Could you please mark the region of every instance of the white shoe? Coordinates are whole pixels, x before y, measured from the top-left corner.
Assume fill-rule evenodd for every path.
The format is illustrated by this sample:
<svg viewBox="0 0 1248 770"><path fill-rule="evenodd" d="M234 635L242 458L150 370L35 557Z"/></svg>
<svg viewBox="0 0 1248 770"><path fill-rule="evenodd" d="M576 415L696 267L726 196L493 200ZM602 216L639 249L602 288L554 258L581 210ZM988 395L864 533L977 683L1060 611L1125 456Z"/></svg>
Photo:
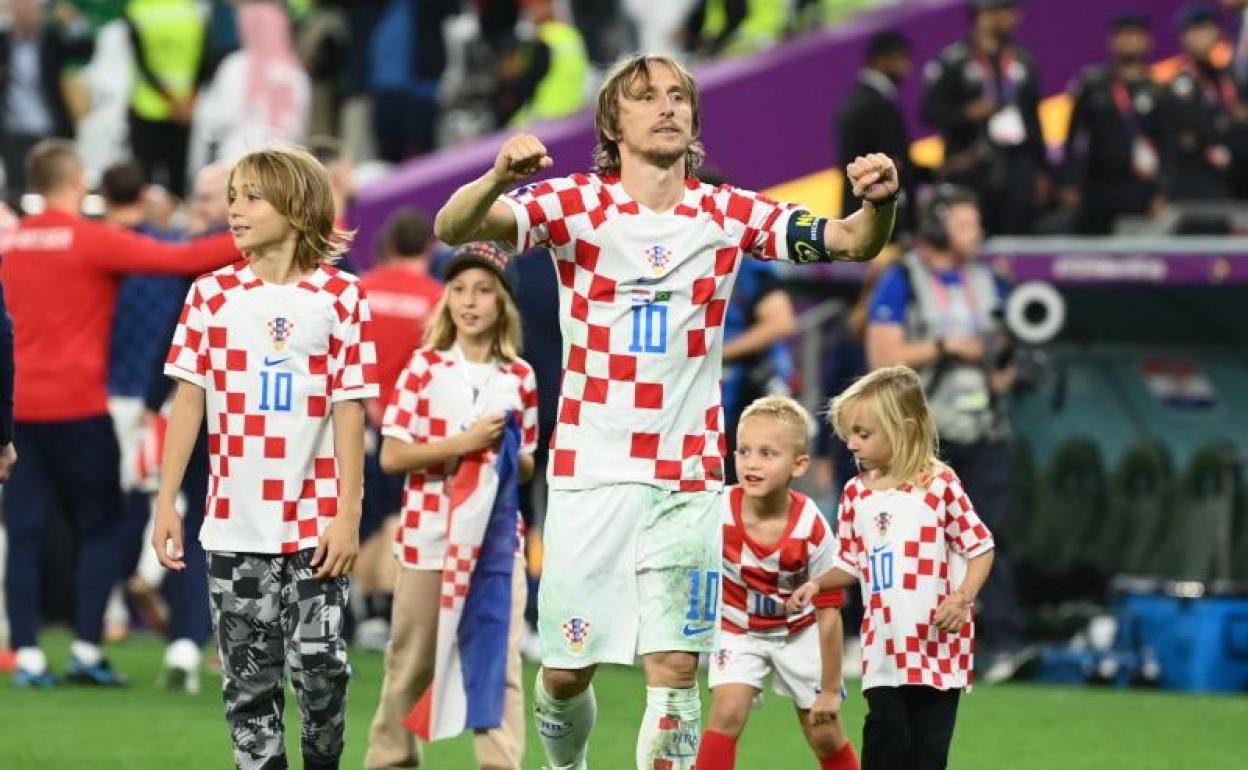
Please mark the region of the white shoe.
<svg viewBox="0 0 1248 770"><path fill-rule="evenodd" d="M199 692L199 677L202 655L199 646L187 639L179 639L170 643L166 649L162 679L162 683L167 689L195 694Z"/></svg>
<svg viewBox="0 0 1248 770"><path fill-rule="evenodd" d="M542 658L542 649L538 632L526 624L523 634L520 647L522 660L532 663L540 663Z"/></svg>
<svg viewBox="0 0 1248 770"><path fill-rule="evenodd" d="M355 645L362 649L375 652L385 652L390 636L390 625L384 618L370 618L359 623L356 629Z"/></svg>

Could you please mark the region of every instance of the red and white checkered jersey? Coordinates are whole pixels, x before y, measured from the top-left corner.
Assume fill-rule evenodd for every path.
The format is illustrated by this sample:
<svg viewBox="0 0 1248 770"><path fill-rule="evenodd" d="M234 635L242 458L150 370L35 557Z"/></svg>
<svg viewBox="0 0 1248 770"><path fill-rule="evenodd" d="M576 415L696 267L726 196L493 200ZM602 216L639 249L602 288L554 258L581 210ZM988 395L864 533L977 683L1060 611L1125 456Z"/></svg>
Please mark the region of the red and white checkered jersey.
<svg viewBox="0 0 1248 770"><path fill-rule="evenodd" d="M845 485L838 513L836 566L860 579L865 608L861 631L863 651L863 689L879 686L925 685L939 689L960 689L971 685L973 668L973 624L969 617L959 633L941 632L932 622L937 607L965 578L966 560L994 548L993 537L977 515L955 472L942 467L925 486L902 485L892 490L868 490L860 475Z"/></svg>
<svg viewBox="0 0 1248 770"><path fill-rule="evenodd" d="M724 442L720 387L723 325L730 295L743 253L767 260L788 259L785 231L794 207L728 186L712 187L689 179L682 200L668 213L655 213L630 198L617 178L591 174L549 179L500 198L516 213L518 248L549 247L558 273L564 356L558 421L551 443L549 478L552 489L582 489L627 481L689 492L722 488Z"/></svg>
<svg viewBox="0 0 1248 770"><path fill-rule="evenodd" d="M319 537L338 511L338 488L331 409L332 403L378 397L376 354L370 333L368 304L354 276L323 265L295 285L276 285L262 282L243 261L197 278L190 289L165 365L165 374L205 388L211 474L201 540L205 550L259 553L289 553L317 546Z"/></svg>
<svg viewBox="0 0 1248 770"><path fill-rule="evenodd" d="M785 604L792 592L810 579L833 568L834 540L819 508L811 499L797 492L790 492L786 529L780 539L769 545L761 545L749 536L743 518L744 490L736 485L728 489L723 508L723 601L721 627L727 633L774 637L796 633L816 622L814 607L841 607L844 593L838 590L819 593L812 605L796 613L787 613Z"/></svg>
<svg viewBox="0 0 1248 770"><path fill-rule="evenodd" d="M531 366L520 358L510 363L499 362L474 397L474 386L464 374L464 360L454 347L448 351L424 348L416 351L395 386L394 394L384 413L382 434L407 443L424 443L444 439L463 431L482 415L498 411L518 413L522 428L521 453L531 453L536 449L538 421L536 380ZM454 465L440 464L407 474L401 514L401 525L396 534L395 553L405 567L417 569L441 569L444 561L450 499L446 484L455 469Z"/></svg>

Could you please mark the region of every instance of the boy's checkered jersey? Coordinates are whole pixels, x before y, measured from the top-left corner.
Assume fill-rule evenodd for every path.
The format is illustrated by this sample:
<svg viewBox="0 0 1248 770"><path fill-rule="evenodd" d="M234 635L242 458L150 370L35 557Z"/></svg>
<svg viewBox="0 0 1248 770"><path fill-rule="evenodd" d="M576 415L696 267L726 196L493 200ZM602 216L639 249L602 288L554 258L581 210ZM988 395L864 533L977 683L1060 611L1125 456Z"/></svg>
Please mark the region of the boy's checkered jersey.
<svg viewBox="0 0 1248 770"><path fill-rule="evenodd" d="M875 491L867 488L860 476L850 480L843 492L838 516L836 566L859 578L866 607L861 630L863 653L863 689L880 686L925 685L940 689L966 688L972 681L973 624L969 617L959 633L943 633L933 623L934 612L947 595L961 584L966 572L966 560L994 548L992 536L975 512L955 472L943 466L923 487L905 484L891 490Z"/></svg>
<svg viewBox="0 0 1248 770"><path fill-rule="evenodd" d="M502 197L516 215L518 248L549 247L559 279L564 368L557 427L552 438L549 477L552 489L582 489L627 481L686 491L711 490L722 488L724 443L720 392L722 331L727 304L743 253L770 260L789 258L785 232L794 208L730 186L712 187L689 179L681 202L670 212L659 214L642 207L628 196L617 178L589 174L550 179Z"/></svg>
<svg viewBox="0 0 1248 770"><path fill-rule="evenodd" d="M492 412L519 412L522 429L521 453L531 453L536 449L538 420L536 382L532 367L522 359L509 363L498 363L487 390L474 405L472 386L462 373L461 360L453 352L423 348L416 351L396 383L392 398L385 410L382 423L382 434L406 443L424 443L444 439L463 431L482 415ZM404 567L422 569L442 569L445 554L450 499L444 484L454 471L454 465L440 464L407 474L401 513L401 525L396 534L394 550Z"/></svg>
<svg viewBox="0 0 1248 770"><path fill-rule="evenodd" d="M791 491L787 527L781 539L769 546L762 546L749 538L742 515L744 489L733 485L724 496L723 513L723 601L721 627L726 633L781 637L796 633L815 622L815 607L840 607L843 603L843 592L836 590L819 594L814 603L797 613L788 613L784 606L793 591L809 580L833 568L834 540L816 504L804 495Z"/></svg>
<svg viewBox="0 0 1248 770"><path fill-rule="evenodd" d="M165 374L205 388L211 474L201 541L206 550L269 554L288 553L317 546L319 537L337 512L338 488L331 411L334 402L378 397L376 353L370 334L368 305L354 277L323 265L295 285L272 285L259 280L244 261L197 278L190 289L165 365Z"/></svg>

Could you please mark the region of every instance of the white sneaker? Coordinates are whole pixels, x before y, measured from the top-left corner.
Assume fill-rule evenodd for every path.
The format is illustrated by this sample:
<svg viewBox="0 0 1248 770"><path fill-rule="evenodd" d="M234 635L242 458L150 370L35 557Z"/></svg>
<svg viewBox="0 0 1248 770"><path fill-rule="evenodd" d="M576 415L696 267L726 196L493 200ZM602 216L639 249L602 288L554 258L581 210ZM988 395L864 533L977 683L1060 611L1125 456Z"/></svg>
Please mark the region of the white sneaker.
<svg viewBox="0 0 1248 770"><path fill-rule="evenodd" d="M542 658L542 649L539 635L536 630L526 624L523 633L520 647L522 659L527 662L534 663L540 663Z"/></svg>
<svg viewBox="0 0 1248 770"><path fill-rule="evenodd" d="M390 626L388 621L382 618L371 618L360 622L356 627L355 645L362 649L375 652L385 652L390 636Z"/></svg>
<svg viewBox="0 0 1248 770"><path fill-rule="evenodd" d="M167 646L164 661L164 671L162 675L162 683L167 689L195 694L199 692L199 677L202 654L198 645L187 639L179 639L172 642Z"/></svg>

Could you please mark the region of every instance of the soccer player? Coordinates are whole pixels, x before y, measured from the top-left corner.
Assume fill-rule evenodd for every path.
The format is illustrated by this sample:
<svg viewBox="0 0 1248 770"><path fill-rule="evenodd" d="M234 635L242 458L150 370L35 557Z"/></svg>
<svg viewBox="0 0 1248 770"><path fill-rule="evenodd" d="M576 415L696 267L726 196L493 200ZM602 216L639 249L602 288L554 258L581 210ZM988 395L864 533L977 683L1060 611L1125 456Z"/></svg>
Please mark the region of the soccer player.
<svg viewBox="0 0 1248 770"><path fill-rule="evenodd" d="M788 601L791 612L803 608L820 592L859 583L866 606L861 628L863 655L863 688L868 707L862 744L862 765L873 770L940 770L946 766L960 691L971 684L973 638L972 607L993 563L993 537L976 514L954 470L936 460L936 429L918 375L906 366L879 368L854 383L831 402L830 422L854 456L862 472L846 484L839 505L835 567L800 587Z"/></svg>
<svg viewBox="0 0 1248 770"><path fill-rule="evenodd" d="M166 374L179 380L169 421L152 543L163 566L183 570L181 524L174 502L206 412L211 471L206 518L199 533L207 558L212 611L224 682L223 692L236 765L241 770L286 767L282 715L285 674L291 675L301 712L303 766L312 770L337 769L343 746L348 662L342 627L350 572L357 554L362 498L363 400L378 395L375 352L368 330L369 310L356 279L330 266L348 238L333 227L334 212L328 175L313 157L300 150L264 150L240 159L229 178L230 228L237 246L248 258L194 281L167 358Z"/></svg>
<svg viewBox="0 0 1248 770"><path fill-rule="evenodd" d="M544 664L536 686L536 719L549 764L558 769L583 768L596 709L591 680L599 663L629 664L643 655L648 701L637 743L637 768L689 769L697 752L700 712L696 682L697 653L711 651L718 618L723 442L720 394L722 323L736 272L743 256L801 262L872 258L889 239L898 184L894 164L881 154L857 159L846 170L866 202L861 211L843 220L828 220L734 187L703 185L693 176L702 157L695 81L673 58L644 54L622 62L610 72L598 95L595 172L548 180L503 194L553 163L541 141L530 135L513 136L503 144L491 169L456 192L435 218L435 232L442 241L505 240L522 251L543 245L551 250L559 278L564 360L558 423L551 444L544 572L539 597L539 625Z"/></svg>
<svg viewBox="0 0 1248 770"><path fill-rule="evenodd" d="M389 472L402 472L406 481L402 520L393 549L402 566L395 585L391 641L386 651L385 675L380 702L371 727L365 765L370 770L420 767L421 751L402 722L433 679L444 565L447 553L452 480L462 457L498 445L508 412L520 417L523 433L519 461L521 482L534 475L533 453L537 438L537 393L533 369L518 355L521 339L519 316L505 272L508 255L493 244L476 243L458 248L446 267L446 286L425 334L425 346L414 352L398 378L383 420L382 468ZM519 770L524 751L524 734L520 647L528 585L521 550L512 571L511 614L502 725L475 735L474 742L480 768Z"/></svg>
<svg viewBox="0 0 1248 770"><path fill-rule="evenodd" d="M815 425L806 411L793 399L772 395L755 400L744 411L738 427L735 460L739 484L726 490L723 512L723 612L719 647L711 656L709 683L712 693L712 709L708 729L703 736L696 765L699 770L734 770L737 740L747 721L752 703L771 676L775 692L793 699L803 732L822 770L859 770L855 752L845 736L838 714L843 695L841 676L842 626L839 610L844 598L840 589L815 596L814 605L793 613L786 612L787 597L811 576L832 569L833 541L816 503L789 488L794 478L804 475L809 466L808 444Z"/></svg>
<svg viewBox="0 0 1248 770"><path fill-rule="evenodd" d="M0 240L0 269L13 321L16 371L14 440L23 455L5 489L9 554L4 586L17 656L16 684L44 689L59 684L38 644L41 559L45 529L62 505L76 533L74 635L66 677L87 685L114 686L122 684L100 649L106 600L121 573L117 542L122 505L119 447L107 404L108 348L119 283L128 272L196 275L228 263L239 255L229 237L206 238L184 244L168 244L103 223L87 220L79 214L87 189L86 170L72 142L51 138L36 145L26 158L30 184L44 198L45 210L25 217Z"/></svg>

